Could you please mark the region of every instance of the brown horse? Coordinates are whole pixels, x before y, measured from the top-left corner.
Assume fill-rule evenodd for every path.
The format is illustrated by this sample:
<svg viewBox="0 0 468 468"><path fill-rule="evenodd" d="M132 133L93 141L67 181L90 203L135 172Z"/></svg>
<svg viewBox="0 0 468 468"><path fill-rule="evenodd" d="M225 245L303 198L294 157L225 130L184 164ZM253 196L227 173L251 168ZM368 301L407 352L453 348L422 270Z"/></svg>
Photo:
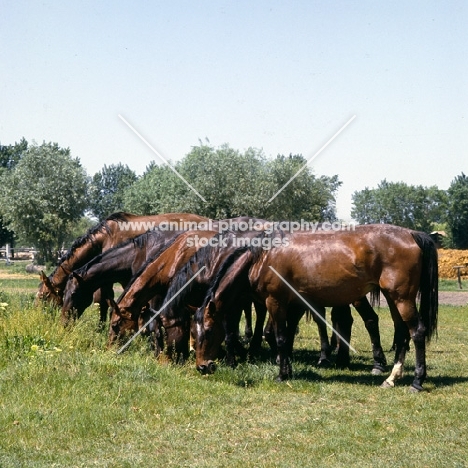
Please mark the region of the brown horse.
<svg viewBox="0 0 468 468"><path fill-rule="evenodd" d="M128 239L122 243L105 251L95 257L83 266L73 271L68 280L63 294L62 317L62 323L67 324L70 318L79 318L87 308L91 305L95 291L102 288L111 289L115 283L119 283L125 288L133 276L138 272L145 262L153 258L167 248L182 231L149 231L134 238Z"/></svg>
<svg viewBox="0 0 468 468"><path fill-rule="evenodd" d="M159 255L144 264L140 270L133 278L120 297L117 302L111 301L112 311L110 324L108 345L110 346L119 338L126 336L137 331L139 326L145 321L148 315L141 316L148 302L155 297L159 297L158 305L160 305L176 272L186 263L201 246L193 239L200 238L210 240L219 234L215 231L187 231L177 237L173 243ZM184 329L189 330L189 317L184 317L186 322ZM171 355L173 351L179 354L179 350L169 349L167 354ZM188 335L184 341L188 344ZM162 315L162 324L165 325L164 320ZM181 355L188 354L181 351Z"/></svg>
<svg viewBox="0 0 468 468"><path fill-rule="evenodd" d="M236 232L228 231L219 234L215 231L192 231L179 236L174 243L142 268L134 277L117 302L112 304L113 310L109 338L109 346L120 336L137 331L137 327L144 323L151 310L145 309L145 315L141 316L142 307L156 294L166 296L168 305L159 316L166 331L168 346L166 351L170 356L175 352L177 358L187 358L191 315L202 302L213 277L218 273L226 258L234 251L238 250L238 245L244 239L258 236L258 231ZM254 347L261 344L264 316L257 321L252 342ZM236 339L237 333L227 338L233 350L228 356L234 356L235 352L242 352ZM194 279L195 267L201 263L206 269ZM244 304L242 298L235 298L241 314ZM178 293L185 287L183 296Z"/></svg>
<svg viewBox="0 0 468 468"><path fill-rule="evenodd" d="M436 248L431 238L426 234L391 225L365 225L356 227L355 231L327 232L318 233L298 232L290 234L288 245L261 252L251 250L240 256L225 275L213 287L207 294L204 304L195 315L197 330L196 364L201 373L212 372L215 367L213 362L223 335L223 305L229 303L247 284L255 298L264 300L274 326L279 357L279 381L292 377L290 357L297 324L304 311L304 304L319 310L327 306L345 306L363 297L379 287L387 300L395 327L397 340L394 366L390 376L384 382L383 386L394 387L396 379L401 379L409 337L413 340L416 357L415 374L411 389L420 391L426 376L426 355L425 344L436 331L438 311L438 273ZM419 312L415 303L419 292L421 298Z"/></svg>
<svg viewBox="0 0 468 468"><path fill-rule="evenodd" d="M75 240L68 253L60 259L58 265L48 278L42 271L40 284L36 296L37 300L50 302L62 307L63 301L63 290L72 271L84 265L94 257L102 252L119 244L127 239L135 237L149 230L160 229L169 229L172 222L173 227L188 226L192 223L199 223L208 222L208 219L197 215L182 213L175 213L146 216L142 216L120 212L111 215L88 231L85 235ZM106 321L106 312L101 311L101 320Z"/></svg>

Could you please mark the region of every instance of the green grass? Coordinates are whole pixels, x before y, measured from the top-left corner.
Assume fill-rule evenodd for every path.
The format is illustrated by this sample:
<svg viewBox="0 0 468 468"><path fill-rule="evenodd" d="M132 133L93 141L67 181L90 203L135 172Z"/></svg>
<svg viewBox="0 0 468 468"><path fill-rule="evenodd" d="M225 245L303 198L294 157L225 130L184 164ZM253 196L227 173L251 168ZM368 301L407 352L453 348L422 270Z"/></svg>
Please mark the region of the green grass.
<svg viewBox="0 0 468 468"><path fill-rule="evenodd" d="M0 286L0 302L9 304L0 308L0 467L145 467L161 466L234 467L342 467L467 467L468 451L468 424L466 413L468 389L467 308L443 306L440 311L439 336L428 347L428 377L423 394L411 394L408 389L413 375L414 353L410 350L405 367L406 375L396 388L389 390L379 388L383 378L370 375L371 355L369 341L360 318L354 314L352 367L348 371L316 368L319 343L315 323L301 322L294 353L294 378L288 382L276 384L277 366L266 359L240 365L234 370L221 365L214 375L201 377L195 369L193 359L184 366L168 364L153 357L142 340L135 340L128 352L118 355L105 349L106 331L99 330L97 313L90 308L75 326L65 329L59 324L58 311L33 307L32 294ZM393 328L387 308L380 311L382 340L386 350L391 346Z"/></svg>
<svg viewBox="0 0 468 468"><path fill-rule="evenodd" d="M439 290L442 291L458 292L459 291L468 291L468 281L464 280L460 281L462 282L462 289L460 289L459 285L457 280L447 279L440 279L439 282Z"/></svg>

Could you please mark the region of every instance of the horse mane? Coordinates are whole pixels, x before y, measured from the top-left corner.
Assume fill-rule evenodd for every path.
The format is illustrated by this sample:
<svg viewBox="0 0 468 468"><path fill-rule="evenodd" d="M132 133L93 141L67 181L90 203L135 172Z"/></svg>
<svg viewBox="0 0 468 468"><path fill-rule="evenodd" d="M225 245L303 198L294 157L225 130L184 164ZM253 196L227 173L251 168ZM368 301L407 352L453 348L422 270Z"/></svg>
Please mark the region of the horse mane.
<svg viewBox="0 0 468 468"><path fill-rule="evenodd" d="M171 309L175 309L181 306L184 297L193 290L194 281L187 285L187 283L194 274L194 270L197 271L209 262L210 265L214 258L216 258L220 250L209 245L209 244L197 250L181 268L177 272L170 284L163 304L167 303L166 299L174 298ZM234 235L232 231L227 230L220 233L220 239L224 239L227 234L231 240ZM183 294L178 294L178 292L186 285Z"/></svg>
<svg viewBox="0 0 468 468"><path fill-rule="evenodd" d="M173 298L170 310L174 311L176 309L183 306L183 302L185 298L193 289L197 284L193 281L188 284L187 283L203 266L210 265L216 259L219 254L219 248L208 245L195 252L192 256L178 272L172 280L165 297L164 304ZM215 274L210 280L208 286L208 290L214 290L224 276L227 271L238 258L245 252L250 251L253 256L253 262L256 262L264 251L261 246L256 246L246 245L237 248L227 256ZM227 234L231 239L236 236L234 232L228 230L221 233L222 239ZM263 231L252 239L262 239L265 237L272 237ZM179 291L184 288L183 292L179 294Z"/></svg>
<svg viewBox="0 0 468 468"><path fill-rule="evenodd" d="M146 244L148 237L148 231L134 238L130 238L125 240L119 244L105 251L94 257L88 262L77 270L76 271L79 275L86 274L91 267L97 263L101 263L103 259L117 250L123 248L132 243L134 244L135 249L142 249ZM155 230L150 232L156 232Z"/></svg>
<svg viewBox="0 0 468 468"><path fill-rule="evenodd" d="M252 254L252 263L256 263L265 251L260 245L250 246L245 247L239 247L226 258L217 272L216 276L212 279L204 299L202 308L206 307L208 302L219 286L220 283L223 278L232 265L236 262L241 255L248 251ZM273 233L267 233L263 231L253 238L261 240L265 238L273 239ZM283 231L277 229L277 233L283 236Z"/></svg>
<svg viewBox="0 0 468 468"><path fill-rule="evenodd" d="M56 267L49 277L52 278L62 263L69 260L75 253L77 249L90 242L93 247L95 246L95 238L97 234L102 233L109 235L111 234L111 229L108 222L115 221L120 221L124 222L129 220L129 218L137 216L130 213L124 212L117 212L110 215L100 222L92 227L83 235L77 238L72 244L69 250L59 260Z"/></svg>
<svg viewBox="0 0 468 468"><path fill-rule="evenodd" d="M92 246L95 246L95 239L96 235L104 231L106 234L110 234L110 228L105 220L92 227L83 235L77 238L72 244L69 250L59 260L56 267L49 277L52 278L57 271L61 264L70 259L75 253L77 249L90 242Z"/></svg>
<svg viewBox="0 0 468 468"><path fill-rule="evenodd" d="M184 234L184 231L181 232L172 237L168 242L160 246L160 247L151 257L147 259L132 277L127 285L117 300L118 304L136 280L143 272L147 267L152 262L165 251L173 245L180 235ZM153 232L159 232L157 231L149 231L137 237L139 238L147 236ZM131 242L137 239L137 238L128 240ZM138 243L142 240L139 240Z"/></svg>
<svg viewBox="0 0 468 468"><path fill-rule="evenodd" d="M127 221L131 218L138 217L139 215L132 214L127 212L116 212L106 217L104 221L123 221L123 222Z"/></svg>

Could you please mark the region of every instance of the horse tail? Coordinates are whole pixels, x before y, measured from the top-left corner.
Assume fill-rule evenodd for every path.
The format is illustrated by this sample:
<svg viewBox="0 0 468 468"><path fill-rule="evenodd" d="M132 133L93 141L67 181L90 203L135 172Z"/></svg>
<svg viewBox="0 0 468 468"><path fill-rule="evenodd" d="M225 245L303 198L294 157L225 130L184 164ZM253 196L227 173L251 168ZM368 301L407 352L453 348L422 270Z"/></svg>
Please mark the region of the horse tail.
<svg viewBox="0 0 468 468"><path fill-rule="evenodd" d="M415 231L411 234L422 252L422 269L419 288L420 300L420 314L424 325L426 329L426 336L428 342L433 334L437 333L438 311L438 258L436 246L430 236L424 233Z"/></svg>
<svg viewBox="0 0 468 468"><path fill-rule="evenodd" d="M376 286L370 291L370 303L373 308L376 307L374 306L380 307L380 299L381 289L378 285L374 285Z"/></svg>

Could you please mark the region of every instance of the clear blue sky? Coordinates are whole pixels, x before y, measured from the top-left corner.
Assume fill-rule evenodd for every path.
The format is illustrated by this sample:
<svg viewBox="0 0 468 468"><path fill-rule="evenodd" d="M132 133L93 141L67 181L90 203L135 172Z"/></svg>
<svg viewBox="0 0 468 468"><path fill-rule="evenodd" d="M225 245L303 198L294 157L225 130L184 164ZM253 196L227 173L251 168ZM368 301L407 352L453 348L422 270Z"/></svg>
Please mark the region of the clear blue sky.
<svg viewBox="0 0 468 468"><path fill-rule="evenodd" d="M337 196L338 216L349 220L352 192L375 186L384 179L447 189L456 175L468 172L468 1L123 1L18 1L0 2L0 143L10 145L24 137L29 141L52 141L72 150L91 176L105 165L122 162L141 174L151 160L159 160L126 126L117 115L121 114L166 158L176 162L207 136L214 147L226 143L242 151L249 147L262 148L267 157L292 153L311 157L355 114L355 120L310 164L316 175L338 175L343 184Z"/></svg>

